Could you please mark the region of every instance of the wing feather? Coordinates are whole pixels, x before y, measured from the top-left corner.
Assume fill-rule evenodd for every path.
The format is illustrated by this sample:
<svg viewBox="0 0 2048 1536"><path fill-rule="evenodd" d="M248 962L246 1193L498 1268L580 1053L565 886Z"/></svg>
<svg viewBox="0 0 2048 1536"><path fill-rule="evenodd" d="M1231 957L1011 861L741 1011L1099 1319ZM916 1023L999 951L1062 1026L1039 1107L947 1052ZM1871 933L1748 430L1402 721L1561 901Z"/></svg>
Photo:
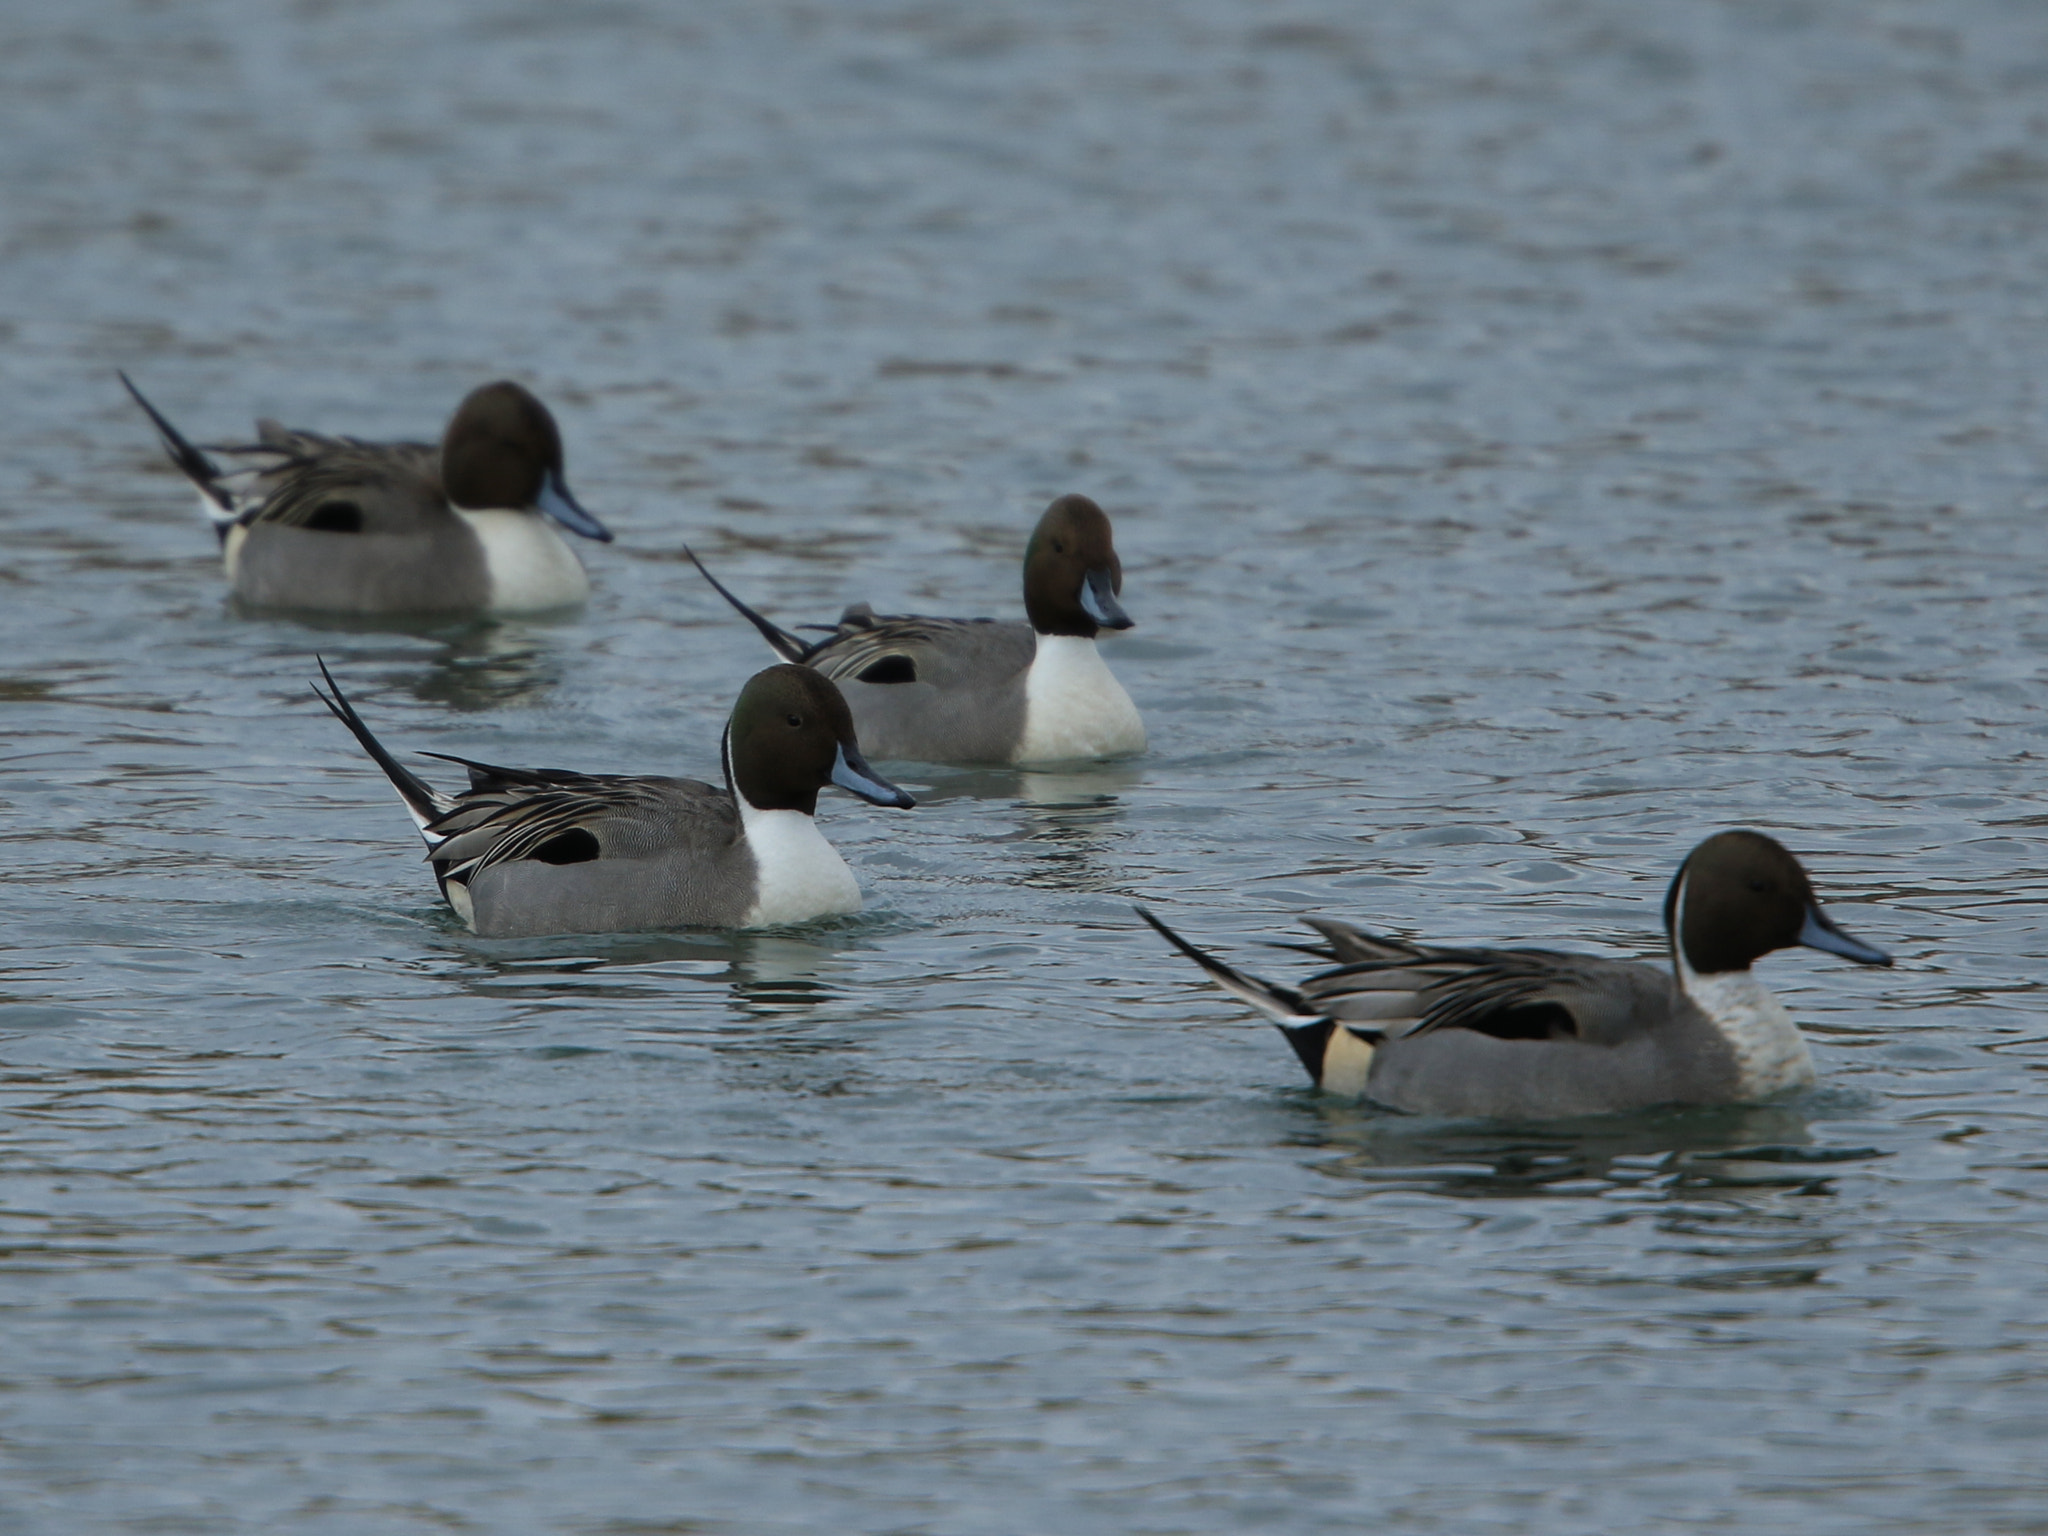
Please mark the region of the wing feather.
<svg viewBox="0 0 2048 1536"><path fill-rule="evenodd" d="M490 777L456 797L455 804L428 827L429 834L443 838L428 855L442 878L469 881L489 867L528 858L566 834L581 831L591 835L600 857L629 855L636 828L652 833L672 828L678 819L712 819L724 825L737 817L729 793L696 780L603 775L582 775L563 770L499 770L466 763L476 775L480 769Z"/></svg>
<svg viewBox="0 0 2048 1536"><path fill-rule="evenodd" d="M980 639L998 622L990 619L953 619L908 615L883 617L863 604L847 609L833 633L810 647L805 662L835 681L906 682L929 679L949 651L957 655L957 642L963 638ZM892 660L905 665L891 668Z"/></svg>
<svg viewBox="0 0 2048 1536"><path fill-rule="evenodd" d="M253 478L241 521L303 528L323 519L338 505L353 507L368 528L380 524L409 528L420 515L432 516L446 508L447 500L441 479L439 450L432 445L412 442L376 443L287 429L269 421L259 425L260 443L216 450L247 463L240 473Z"/></svg>
<svg viewBox="0 0 2048 1536"><path fill-rule="evenodd" d="M1449 1029L1467 1029L1501 1038L1578 1038L1590 1033L1595 1022L1586 1015L1608 991L1612 962L1546 950L1428 949L1398 941L1377 941L1384 949L1404 948L1413 958L1360 960L1310 977L1300 988L1303 998L1337 1018L1381 1020L1390 1033L1416 1034ZM1410 1020L1407 1030L1389 1028L1395 1020Z"/></svg>

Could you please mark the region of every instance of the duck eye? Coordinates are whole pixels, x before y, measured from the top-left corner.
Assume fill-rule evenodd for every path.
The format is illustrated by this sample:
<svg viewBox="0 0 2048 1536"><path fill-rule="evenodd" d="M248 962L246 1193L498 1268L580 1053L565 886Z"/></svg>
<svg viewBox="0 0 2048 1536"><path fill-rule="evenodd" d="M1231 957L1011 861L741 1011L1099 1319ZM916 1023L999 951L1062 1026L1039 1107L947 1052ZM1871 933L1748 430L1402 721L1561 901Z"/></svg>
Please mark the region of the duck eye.
<svg viewBox="0 0 2048 1536"><path fill-rule="evenodd" d="M793 713L786 716L787 724L793 728L801 728L804 722L802 717L798 714Z"/></svg>
<svg viewBox="0 0 2048 1536"><path fill-rule="evenodd" d="M1762 894L1770 892L1774 887L1773 882L1761 879L1749 881L1748 887L1753 893Z"/></svg>
<svg viewBox="0 0 2048 1536"><path fill-rule="evenodd" d="M1055 538L1052 542L1052 547L1055 553L1065 554L1066 550L1066 546L1063 540Z"/></svg>

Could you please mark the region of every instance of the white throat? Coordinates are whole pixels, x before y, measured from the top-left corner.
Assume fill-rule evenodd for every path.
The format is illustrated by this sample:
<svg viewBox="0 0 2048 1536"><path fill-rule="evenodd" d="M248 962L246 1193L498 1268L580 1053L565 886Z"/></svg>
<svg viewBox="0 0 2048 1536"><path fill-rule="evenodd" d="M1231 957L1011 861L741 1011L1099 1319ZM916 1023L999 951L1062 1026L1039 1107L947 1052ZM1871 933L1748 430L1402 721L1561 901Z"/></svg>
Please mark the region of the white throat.
<svg viewBox="0 0 2048 1536"><path fill-rule="evenodd" d="M536 513L516 510L471 510L451 508L475 532L482 546L490 584L490 608L499 612L529 612L562 607L586 601L590 591L589 580L580 560L552 524Z"/></svg>
<svg viewBox="0 0 2048 1536"><path fill-rule="evenodd" d="M862 895L855 877L841 855L826 840L811 815L792 809L764 810L751 805L732 774L728 740L726 768L742 822L743 836L756 864L756 898L740 926L759 927L804 922L821 916L859 911Z"/></svg>
<svg viewBox="0 0 2048 1536"><path fill-rule="evenodd" d="M1143 750L1147 737L1136 707L1103 660L1094 638L1037 634L1035 655L1025 680L1025 727L1012 761L1024 763L1107 757Z"/></svg>
<svg viewBox="0 0 2048 1536"><path fill-rule="evenodd" d="M1727 1040L1737 1060L1741 1100L1758 1100L1810 1086L1817 1078L1807 1043L1785 1008L1750 970L1702 975L1693 970L1682 946L1685 888L1682 884L1673 915L1672 952L1681 987Z"/></svg>

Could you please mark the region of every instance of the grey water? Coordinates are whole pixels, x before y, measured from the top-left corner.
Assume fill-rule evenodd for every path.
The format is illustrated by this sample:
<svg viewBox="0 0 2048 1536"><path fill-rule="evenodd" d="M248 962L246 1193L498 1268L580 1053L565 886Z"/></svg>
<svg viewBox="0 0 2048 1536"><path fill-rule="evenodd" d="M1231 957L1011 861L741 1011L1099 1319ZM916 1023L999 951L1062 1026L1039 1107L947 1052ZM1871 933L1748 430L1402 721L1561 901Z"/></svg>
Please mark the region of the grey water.
<svg viewBox="0 0 2048 1536"><path fill-rule="evenodd" d="M1443 3L653 0L21 0L0 9L0 911L0 1532L87 1532L2011 1532L2048 1528L2048 1054L2042 945L2048 467L2048 10L2028 0L1447 0ZM821 818L867 888L860 917L786 932L477 942L440 909L402 808L307 688L321 654L393 747L536 765L713 775L723 712L765 652L688 567L684 544L786 624L842 607L1015 615L1022 538L1047 499L1071 490L1112 512L1137 631L1107 647L1153 735L1139 760L1043 773L895 765L921 808L889 813L830 795ZM1304 912L1425 936L1655 955L1663 885L1695 839L1731 824L1777 829L1849 929L1900 957L1888 973L1794 951L1764 968L1812 1039L1821 1086L1778 1105L1536 1128L1424 1122L1316 1098L1282 1041L1135 923L1136 900L1257 971L1289 975ZM433 437L466 388L511 374L554 406L578 497L614 528L585 611L534 622L358 626L236 612L203 521L114 377L122 367L201 441L242 440L256 415L359 436Z"/></svg>

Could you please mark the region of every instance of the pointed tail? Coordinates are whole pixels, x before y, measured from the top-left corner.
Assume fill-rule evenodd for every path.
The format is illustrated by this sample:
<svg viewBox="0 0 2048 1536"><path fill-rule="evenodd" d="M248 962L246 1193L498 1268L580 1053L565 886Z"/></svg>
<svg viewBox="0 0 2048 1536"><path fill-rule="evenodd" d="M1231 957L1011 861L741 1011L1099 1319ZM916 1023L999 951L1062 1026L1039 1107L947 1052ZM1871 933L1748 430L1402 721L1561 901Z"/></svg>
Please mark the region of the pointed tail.
<svg viewBox="0 0 2048 1536"><path fill-rule="evenodd" d="M217 528L223 531L237 519L237 513L233 499L221 483L224 472L203 451L186 439L138 389L124 371L117 370L117 374L131 396L156 426L170 460L220 512L213 520Z"/></svg>
<svg viewBox="0 0 2048 1536"><path fill-rule="evenodd" d="M312 691L351 732L365 751L385 773L420 830L430 850L444 839L429 831L430 823L453 807L453 801L424 782L398 762L368 729L345 696L322 659L316 656L316 661L331 693L325 692L316 684Z"/></svg>
<svg viewBox="0 0 2048 1536"><path fill-rule="evenodd" d="M1193 945L1143 906L1134 907L1139 916L1209 975L1220 987L1245 1002L1286 1031L1328 1021L1328 1015L1313 1008L1299 992L1241 972Z"/></svg>
<svg viewBox="0 0 2048 1536"><path fill-rule="evenodd" d="M807 645L803 640L769 621L739 599L713 576L686 545L685 552L706 580L743 616L752 623L783 661L802 664L819 648Z"/></svg>

